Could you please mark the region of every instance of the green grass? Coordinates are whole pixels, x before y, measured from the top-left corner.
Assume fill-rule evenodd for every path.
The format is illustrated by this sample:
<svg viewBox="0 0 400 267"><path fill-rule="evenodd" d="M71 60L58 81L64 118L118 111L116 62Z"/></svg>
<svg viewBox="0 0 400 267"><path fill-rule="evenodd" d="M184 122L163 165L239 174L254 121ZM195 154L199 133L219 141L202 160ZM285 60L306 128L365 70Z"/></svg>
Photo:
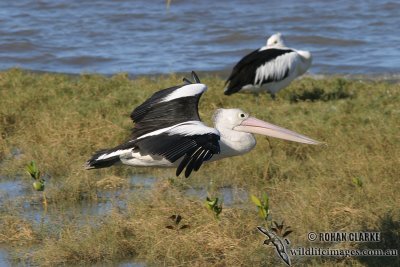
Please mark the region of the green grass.
<svg viewBox="0 0 400 267"><path fill-rule="evenodd" d="M327 146L310 146L258 136L256 148L250 154L207 164L188 179L174 177L175 169L150 169L122 166L106 169L86 171L82 165L96 150L117 145L128 137L132 124L129 115L132 110L157 90L181 83L182 75L129 78L125 73L113 76L88 75L72 76L57 74L39 74L14 69L0 73L0 177L26 181L28 189L32 182L25 172L26 165L33 159L45 177L49 214L59 214L54 224L23 219L23 201L39 203L41 195L32 194L18 201L5 201L0 209L0 243L11 248L15 257L39 265L86 264L133 259L153 265L166 265L267 266L281 264L272 247L262 245L263 237L255 227L264 223L250 199L229 207L224 206L218 220L206 207L203 199L185 196L182 189L190 187L205 187L217 197L217 189L226 186L246 191L257 196L268 193L271 220L283 221L294 230L289 237L292 246L350 248L367 246L359 243L308 243L307 232L362 231L382 231L386 241L366 247L400 249L400 179L400 84L381 81L346 80L339 77L316 79L306 77L296 81L277 95L275 102L267 95L236 94L229 97L222 95L224 81L215 74L200 75L200 79L210 88L200 101L200 115L210 126L213 111L220 107L237 107L249 112L254 116L325 142ZM123 188L125 199L129 200L125 210L114 209L110 215L89 217L82 221L68 217L63 206L99 201L99 195L110 187ZM295 265L358 266L399 265L399 257L363 258L291 257ZM123 181L133 174L144 174L162 178L154 189L142 194L132 193ZM188 224L189 228L173 230L166 228L173 214L182 215L182 224ZM16 148L20 149L21 155L12 155Z"/></svg>

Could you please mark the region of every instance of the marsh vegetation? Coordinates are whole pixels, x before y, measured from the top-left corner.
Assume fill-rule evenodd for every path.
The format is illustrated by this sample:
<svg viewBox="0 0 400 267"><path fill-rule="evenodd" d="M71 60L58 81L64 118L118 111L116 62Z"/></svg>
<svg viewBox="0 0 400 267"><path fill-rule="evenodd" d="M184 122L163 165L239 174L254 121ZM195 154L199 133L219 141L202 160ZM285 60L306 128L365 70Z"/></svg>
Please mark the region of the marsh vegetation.
<svg viewBox="0 0 400 267"><path fill-rule="evenodd" d="M181 83L182 75L130 78L125 73L110 77L88 74L73 76L45 73L39 74L14 69L0 73L0 187L0 245L7 250L11 261L44 266L68 264L117 263L123 260L145 263L149 265L210 266L267 266L282 264L273 249L263 246L263 239L256 227L267 222L259 215L260 209L250 200L250 195L259 196L268 195L268 213L273 221L284 222L291 227L290 241L293 246L316 246L338 248L357 248L366 244L352 243L310 243L307 239L307 232L364 231L381 231L386 240L378 248L399 249L400 189L400 84L379 81L346 80L338 77L315 79L308 77L295 81L272 101L268 95L239 94L229 97L222 95L224 81L216 74L200 74L201 80L210 88L200 101L200 117L210 125L213 110L219 107L238 107L260 118L327 143L323 146L310 146L257 136L258 146L249 154L207 164L188 179L174 176L175 169L145 169L122 166L90 171L84 170L83 165L94 151L118 144L127 138L132 127L129 115L132 109L157 90ZM335 266L379 264L384 257L371 260L365 258L293 257L291 263L300 264ZM45 181L47 208L42 205L44 195L32 189L32 179L26 172L26 166L31 160L35 161ZM140 176L155 177L150 184L134 185L129 179ZM221 211L206 207L206 197L222 201ZM89 212L88 205L98 206L105 202L107 207L100 212ZM399 257L386 257L384 264L400 265ZM228 187L231 193L231 200L227 204L222 191ZM19 185L15 192L3 184L15 182ZM188 190L206 192L199 194L187 194Z"/></svg>

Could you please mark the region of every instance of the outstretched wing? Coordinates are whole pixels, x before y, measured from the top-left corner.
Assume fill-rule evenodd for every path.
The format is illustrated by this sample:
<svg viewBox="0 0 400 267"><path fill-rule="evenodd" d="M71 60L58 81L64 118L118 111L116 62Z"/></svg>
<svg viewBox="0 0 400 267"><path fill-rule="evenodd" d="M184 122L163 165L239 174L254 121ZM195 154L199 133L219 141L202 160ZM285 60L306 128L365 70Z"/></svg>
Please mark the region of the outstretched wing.
<svg viewBox="0 0 400 267"><path fill-rule="evenodd" d="M207 90L207 86L199 81L196 74L192 73L197 83L189 83L190 81L184 78L185 84L168 88L157 92L154 94L142 104L133 110L131 117L135 125L132 132L133 138L137 138L143 135L154 131L160 129L175 125L183 122L192 121L199 121L201 120L198 113L198 105L201 95Z"/></svg>
<svg viewBox="0 0 400 267"><path fill-rule="evenodd" d="M266 83L282 80L288 76L294 68L293 67L293 63L298 57L296 52L290 49L282 49L271 48L267 49L259 49L254 51L247 55L238 62L233 69L231 74L226 82L227 86L224 93L227 95L237 92L247 85L260 85Z"/></svg>
<svg viewBox="0 0 400 267"><path fill-rule="evenodd" d="M189 176L193 170L196 171L201 167L202 163L212 158L213 154L220 154L220 149L219 142L220 138L219 133L216 129L205 126L202 122L196 121L190 121L170 127L158 130L142 136L134 141L136 146L139 148L142 154L159 155L164 157L171 162L174 162L181 159L176 172L177 177L186 168L185 173L185 177Z"/></svg>
<svg viewBox="0 0 400 267"><path fill-rule="evenodd" d="M132 112L131 117L135 124L132 133L132 138L129 142L139 149L142 154L157 155L165 157L167 160L173 163L180 160L176 173L177 177L185 168L185 176L188 177L194 169L196 172L204 162L210 159L215 154L220 154L220 148L219 143L220 137L219 133L216 129L208 127L201 122L198 112L198 105L201 95L207 90L207 86L201 83L196 74L192 72L194 83L184 78L185 84L165 89L155 93L141 105Z"/></svg>

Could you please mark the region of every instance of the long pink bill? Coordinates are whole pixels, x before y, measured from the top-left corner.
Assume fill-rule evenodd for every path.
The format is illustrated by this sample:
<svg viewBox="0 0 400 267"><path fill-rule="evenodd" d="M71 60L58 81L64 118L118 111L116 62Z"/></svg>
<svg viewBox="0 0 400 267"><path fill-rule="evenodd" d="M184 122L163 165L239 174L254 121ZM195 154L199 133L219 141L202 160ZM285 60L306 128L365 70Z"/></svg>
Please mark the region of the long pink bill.
<svg viewBox="0 0 400 267"><path fill-rule="evenodd" d="M234 129L239 131L258 134L269 136L282 139L301 143L317 145L322 143L312 139L306 136L300 134L278 126L272 124L252 117L248 117L250 118L244 120L240 125L235 127Z"/></svg>

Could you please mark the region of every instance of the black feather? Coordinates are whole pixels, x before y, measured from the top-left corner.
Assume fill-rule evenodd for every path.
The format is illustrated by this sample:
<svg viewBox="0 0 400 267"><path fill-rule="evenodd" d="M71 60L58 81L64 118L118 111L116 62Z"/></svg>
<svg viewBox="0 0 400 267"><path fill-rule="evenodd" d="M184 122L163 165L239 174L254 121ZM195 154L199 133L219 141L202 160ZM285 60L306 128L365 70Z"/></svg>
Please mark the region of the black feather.
<svg viewBox="0 0 400 267"><path fill-rule="evenodd" d="M183 135L175 134L171 135L166 132L165 133L153 136L149 136L135 141L135 145L139 148L142 154L159 155L164 157L172 163L183 157L183 158L176 170L176 175L179 176L182 171L186 168L185 175L186 177L190 175L193 170L197 171L199 169L203 162L209 160L215 154L220 154L219 139L220 139L219 135L212 133L200 135Z"/></svg>
<svg viewBox="0 0 400 267"><path fill-rule="evenodd" d="M86 169L95 169L109 167L118 163L120 163L120 157L119 155L115 155L115 156L102 159L98 159L101 155L108 154L120 150L130 149L134 149L135 147L134 143L126 142L116 147L108 149L103 149L98 151L87 161L85 165Z"/></svg>
<svg viewBox="0 0 400 267"><path fill-rule="evenodd" d="M200 96L191 96L189 97L178 98L167 102L164 102L153 107L149 107L145 114L141 118L139 121L137 121L132 131L132 138L134 139L139 137L145 134L164 128L170 127L174 125L188 121L200 121L200 119L197 108Z"/></svg>
<svg viewBox="0 0 400 267"><path fill-rule="evenodd" d="M164 157L171 162L174 162L180 158L189 151L196 147L197 143L193 140L180 135L170 135L166 133L154 136L150 136L136 141L136 144L139 148L142 153L146 154L155 155L159 155Z"/></svg>
<svg viewBox="0 0 400 267"><path fill-rule="evenodd" d="M285 55L283 54L294 52L293 50L289 49L279 49L271 48L260 51L259 49L255 50L241 59L235 66L225 84L228 85L224 93L226 95L230 95L241 90L243 86L249 85L253 85L255 78L257 69L268 62L273 60L280 56ZM272 74L268 76L268 78L263 80L262 83L263 84L275 81L279 81L285 79L289 74L289 70L287 70L283 77L277 77Z"/></svg>
<svg viewBox="0 0 400 267"><path fill-rule="evenodd" d="M187 164L185 172L185 176L186 178L189 177L189 176L195 167L196 166L196 162L198 157L203 151L202 147L199 147L196 151L192 153L190 162ZM201 161L200 164L201 166Z"/></svg>
<svg viewBox="0 0 400 267"><path fill-rule="evenodd" d="M195 82L197 83L201 83L201 82L197 75L193 70L192 72L192 76Z"/></svg>
<svg viewBox="0 0 400 267"><path fill-rule="evenodd" d="M204 158L207 152L208 151L202 150L202 152L197 158L193 169L194 171L198 171L204 161Z"/></svg>
<svg viewBox="0 0 400 267"><path fill-rule="evenodd" d="M176 172L176 176L179 176L183 170L187 165L190 159L191 159L189 155L185 155L185 156L177 168Z"/></svg>
<svg viewBox="0 0 400 267"><path fill-rule="evenodd" d="M133 110L130 116L134 123L135 122L139 122L150 109L162 99L173 92L174 91L182 87L183 86L172 86L174 87L167 88L159 91L155 93L149 98L144 102Z"/></svg>
<svg viewBox="0 0 400 267"><path fill-rule="evenodd" d="M186 78L184 76L183 81L184 83L188 84L192 84L192 82Z"/></svg>

